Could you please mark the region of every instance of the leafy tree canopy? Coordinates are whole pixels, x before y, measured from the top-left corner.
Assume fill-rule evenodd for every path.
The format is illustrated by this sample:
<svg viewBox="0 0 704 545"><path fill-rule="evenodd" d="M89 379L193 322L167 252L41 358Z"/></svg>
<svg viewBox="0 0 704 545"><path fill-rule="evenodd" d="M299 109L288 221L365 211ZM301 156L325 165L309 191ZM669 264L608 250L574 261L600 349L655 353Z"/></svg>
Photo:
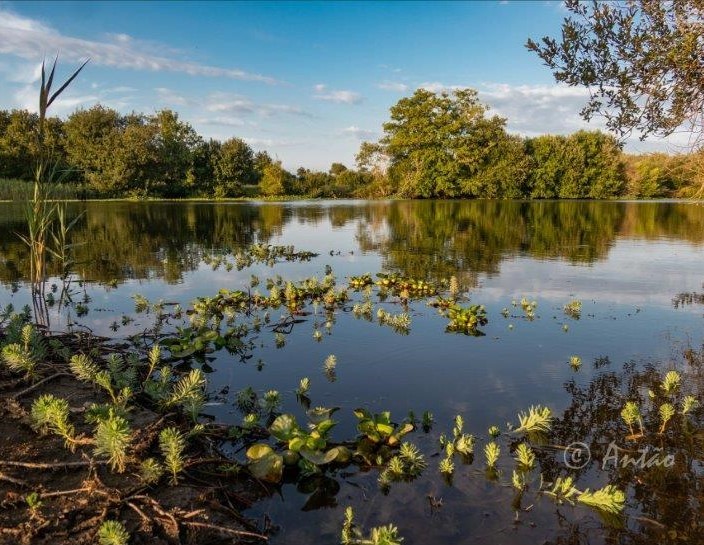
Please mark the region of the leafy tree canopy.
<svg viewBox="0 0 704 545"><path fill-rule="evenodd" d="M581 113L587 121L597 114L604 115L608 128L623 136L637 130L643 139L650 134L668 135L683 125L690 125L696 143L700 143L704 110L704 2L700 0L635 0L613 2L566 0L565 5L570 15L563 20L561 38L544 37L539 43L529 39L526 45L529 50L536 52L552 71L556 80L574 86L586 86L590 92L590 99Z"/></svg>

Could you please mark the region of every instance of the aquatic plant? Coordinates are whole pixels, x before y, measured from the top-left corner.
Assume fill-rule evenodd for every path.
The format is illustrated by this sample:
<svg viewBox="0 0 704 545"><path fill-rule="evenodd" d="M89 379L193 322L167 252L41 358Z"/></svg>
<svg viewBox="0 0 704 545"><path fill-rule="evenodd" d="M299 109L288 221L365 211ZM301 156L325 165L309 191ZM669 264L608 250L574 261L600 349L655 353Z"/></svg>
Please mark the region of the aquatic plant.
<svg viewBox="0 0 704 545"><path fill-rule="evenodd" d="M433 414L429 411L424 411L422 416L421 423L424 432L428 433L431 429L434 422L434 418Z"/></svg>
<svg viewBox="0 0 704 545"><path fill-rule="evenodd" d="M403 422L398 425L394 425L391 420L391 414L387 411L373 414L363 408L354 409L354 413L358 420L357 429L362 434L370 441L375 444L385 444L389 446L393 446L397 445L402 437L413 430L413 425L407 422Z"/></svg>
<svg viewBox="0 0 704 545"><path fill-rule="evenodd" d="M179 430L174 427L167 427L162 430L159 435L159 447L162 454L167 471L171 473L171 483L175 485L178 484L178 475L184 468L185 462L183 456L186 444L185 437Z"/></svg>
<svg viewBox="0 0 704 545"><path fill-rule="evenodd" d="M46 354L46 345L43 338L34 325L27 323L21 329L20 338L20 342L7 344L1 348L0 354L1 358L10 370L17 373L24 373L26 378L34 378L37 364L45 358Z"/></svg>
<svg viewBox="0 0 704 545"><path fill-rule="evenodd" d="M577 501L600 511L617 515L623 511L625 504L625 492L612 485L608 485L591 493L588 488L577 497Z"/></svg>
<svg viewBox="0 0 704 545"><path fill-rule="evenodd" d="M449 475L453 475L455 467L452 458L447 456L441 460L439 464L439 470L442 474Z"/></svg>
<svg viewBox="0 0 704 545"><path fill-rule="evenodd" d="M336 372L337 359L335 355L331 354L327 356L323 364L324 372L329 381L334 382L336 378L335 370Z"/></svg>
<svg viewBox="0 0 704 545"><path fill-rule="evenodd" d="M682 403L682 415L686 415L691 412L699 406L699 402L693 395L688 395L683 398Z"/></svg>
<svg viewBox="0 0 704 545"><path fill-rule="evenodd" d="M546 433L550 431L552 419L552 412L548 407L540 406L530 406L527 414L522 412L518 416L520 426L514 430L517 433L521 432L528 433Z"/></svg>
<svg viewBox="0 0 704 545"><path fill-rule="evenodd" d="M516 471L515 468L512 472L512 486L519 491L525 490L526 486L526 481L524 472Z"/></svg>
<svg viewBox="0 0 704 545"><path fill-rule="evenodd" d="M592 492L588 489L581 491L574 486L574 479L570 476L558 477L553 484L551 490L543 490L544 493L553 497L558 503L567 502L574 504L575 501L593 508L601 512L614 515L620 514L623 510L625 506L625 492L612 485L607 485L599 489Z"/></svg>
<svg viewBox="0 0 704 545"><path fill-rule="evenodd" d="M460 332L471 335L479 335L478 327L487 324L486 311L484 305L473 305L469 307L462 307L458 305L454 305L448 308L448 318L450 321L447 327L447 331L453 331Z"/></svg>
<svg viewBox="0 0 704 545"><path fill-rule="evenodd" d="M366 273L360 276L354 276L350 277L350 281L349 283L350 287L356 290L360 290L369 285L373 284L373 280L370 273Z"/></svg>
<svg viewBox="0 0 704 545"><path fill-rule="evenodd" d="M669 403L665 403L660 406L658 411L660 419L661 424L659 430L660 434L664 433L667 424L676 413L675 409L673 405Z"/></svg>
<svg viewBox="0 0 704 545"><path fill-rule="evenodd" d="M492 441L487 444L484 449L486 464L489 469L494 468L500 456L500 448L497 443Z"/></svg>
<svg viewBox="0 0 704 545"><path fill-rule="evenodd" d="M535 316L535 310L538 305L536 301L530 301L525 297L523 297L520 302L520 304L525 316L529 320L533 320Z"/></svg>
<svg viewBox="0 0 704 545"><path fill-rule="evenodd" d="M669 396L673 395L679 390L681 383L681 375L676 371L672 370L667 372L660 386L660 388L665 396Z"/></svg>
<svg viewBox="0 0 704 545"><path fill-rule="evenodd" d="M498 438L501 433L500 429L497 426L493 425L488 428L488 435L493 438Z"/></svg>
<svg viewBox="0 0 704 545"><path fill-rule="evenodd" d="M127 545L131 537L121 522L113 520L106 520L101 525L98 531L98 541L99 545Z"/></svg>
<svg viewBox="0 0 704 545"><path fill-rule="evenodd" d="M642 418L638 404L632 401L628 401L623 408L621 412L621 417L628 426L632 436L635 436L633 425L637 422L640 428L640 435L644 435L643 423Z"/></svg>
<svg viewBox="0 0 704 545"><path fill-rule="evenodd" d="M563 312L568 316L578 321L581 315L582 303L580 300L573 300L565 304L563 308Z"/></svg>
<svg viewBox="0 0 704 545"><path fill-rule="evenodd" d="M581 357L580 357L576 355L572 355L570 358L569 363L571 368L575 370L577 370L581 367L582 363Z"/></svg>
<svg viewBox="0 0 704 545"><path fill-rule="evenodd" d="M406 313L393 314L388 312L381 308L379 308L377 312L377 317L379 324L391 326L395 331L402 333L407 333L410 328L411 324L410 316Z"/></svg>
<svg viewBox="0 0 704 545"><path fill-rule="evenodd" d="M390 524L385 526L376 527L372 528L368 537L365 537L359 529L354 525L354 513L352 507L348 506L345 511L345 518L341 533L341 545L400 545L404 539L399 536L397 527Z"/></svg>
<svg viewBox="0 0 704 545"><path fill-rule="evenodd" d="M66 448L68 448L73 451L78 442L75 432L75 428L69 421L69 404L65 399L57 398L51 394L43 394L34 401L32 405L30 414L33 428L41 434L52 433L64 438Z"/></svg>
<svg viewBox="0 0 704 545"><path fill-rule="evenodd" d="M164 473L164 467L154 458L150 457L142 461L140 465L139 474L140 479L146 484L153 484L159 481Z"/></svg>
<svg viewBox="0 0 704 545"><path fill-rule="evenodd" d="M99 456L103 455L108 457L108 462L112 469L119 473L124 472L127 455L127 449L129 445L131 437L131 432L127 420L117 414L111 409L107 417L99 420L96 430L95 437L95 454Z"/></svg>
<svg viewBox="0 0 704 545"><path fill-rule="evenodd" d="M295 392L297 396L302 397L306 396L310 388L310 380L307 376L299 380L299 386L297 387Z"/></svg>
<svg viewBox="0 0 704 545"><path fill-rule="evenodd" d="M520 443L516 448L515 452L516 458L516 462L521 466L526 469L533 469L535 465L536 459L535 455L530 447L525 443Z"/></svg>

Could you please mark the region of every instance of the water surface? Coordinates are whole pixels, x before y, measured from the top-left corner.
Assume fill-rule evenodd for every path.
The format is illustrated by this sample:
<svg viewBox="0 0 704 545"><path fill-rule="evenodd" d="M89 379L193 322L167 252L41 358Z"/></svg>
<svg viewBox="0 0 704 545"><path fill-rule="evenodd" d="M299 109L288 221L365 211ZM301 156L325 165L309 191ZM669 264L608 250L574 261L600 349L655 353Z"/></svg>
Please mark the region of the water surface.
<svg viewBox="0 0 704 545"><path fill-rule="evenodd" d="M606 388L606 381L630 382L642 368L683 368L682 351L702 345L702 305L673 303L680 293L701 293L704 276L704 205L678 202L321 201L288 203L70 203L68 215L82 214L71 236L75 249L74 301L86 301L87 314L79 317L75 307L50 309L53 330L84 324L98 334L127 337L149 326L149 316L137 315L136 321L122 326L122 316L134 314L133 294L187 305L194 297L214 295L219 288L250 290L251 274L263 279L279 274L292 281L323 274L328 264L342 286L351 275L384 271L435 281L457 276L471 303L485 304L489 320L480 338L444 332L447 320L422 301L410 302L411 328L407 336L341 310L328 331L323 314L309 316L286 337L286 347L276 349L272 333L263 329L246 361L221 351L212 355L207 368L211 392L230 391L207 411L222 420L236 424L243 418L234 405L235 392L249 385L259 391L278 388L284 395L284 409L305 420L292 392L301 377L310 376L313 405L340 406L333 438L346 439L356 434L351 409L362 406L374 411L389 410L400 420L409 412L433 411L437 425L428 435L417 431L409 437L429 456L438 452L437 436L450 430L454 415L461 414L482 447L488 426L516 422L516 413L535 403L547 404L560 417ZM269 518L280 527L273 544L337 543L344 506L352 504L364 526L395 522L408 544L497 543L648 542L650 529L636 519L643 515L675 528L682 517L677 504L656 505L629 495L630 517L625 530L605 529L595 515L584 507L558 507L542 498L515 523L510 484L511 460L504 452L500 483L485 479L480 451L474 464L458 467L451 487L437 473L438 457L430 457L428 470L415 482L394 484L387 496L378 491L376 471L363 472L350 468L335 475L326 492L297 491L295 484L283 484L280 494L255 506L248 515ZM22 208L0 203L0 304L27 304L28 254L17 234L23 232ZM293 246L320 254L310 261L213 270L209 256L230 255L254 242ZM591 464L579 474L582 487L604 485L608 477ZM529 321L513 302L525 297L538 303L536 318ZM579 321L565 315L561 308L575 298L584 303ZM330 353L338 358L335 382L324 375L322 363ZM577 431L565 419L560 430L566 441ZM571 355L579 355L584 363L577 373L567 363ZM443 497L443 508L431 511L427 496ZM394 298L380 305L392 312L402 312ZM60 290L59 269L54 263L51 282ZM544 472L561 470L546 458ZM323 333L322 342L313 339L315 329Z"/></svg>

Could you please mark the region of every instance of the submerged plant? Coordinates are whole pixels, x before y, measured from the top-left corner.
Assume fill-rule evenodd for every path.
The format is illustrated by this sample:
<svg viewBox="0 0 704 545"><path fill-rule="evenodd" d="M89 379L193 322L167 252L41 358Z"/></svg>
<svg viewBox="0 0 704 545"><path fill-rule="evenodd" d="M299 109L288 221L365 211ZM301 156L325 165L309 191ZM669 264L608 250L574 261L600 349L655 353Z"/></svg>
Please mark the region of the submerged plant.
<svg viewBox="0 0 704 545"><path fill-rule="evenodd" d="M581 357L580 357L576 355L572 355L570 358L569 363L571 368L575 370L577 370L581 367L582 363Z"/></svg>
<svg viewBox="0 0 704 545"><path fill-rule="evenodd" d="M588 488L577 497L577 501L600 511L616 515L620 514L623 510L625 505L625 492L612 485L608 485L591 493Z"/></svg>
<svg viewBox="0 0 704 545"><path fill-rule="evenodd" d="M695 397L691 395L686 395L682 401L682 414L685 415L691 412L699 406L699 402Z"/></svg>
<svg viewBox="0 0 704 545"><path fill-rule="evenodd" d="M515 452L516 458L517 463L521 466L526 469L532 469L535 465L536 459L535 455L530 447L525 443L520 443L516 448Z"/></svg>
<svg viewBox="0 0 704 545"><path fill-rule="evenodd" d="M633 427L636 422L639 424L641 436L644 432L642 418L638 404L632 401L628 401L625 405L621 412L621 417L628 426L632 436L636 435Z"/></svg>
<svg viewBox="0 0 704 545"><path fill-rule="evenodd" d="M519 491L525 490L526 486L526 481L524 472L517 471L514 469L512 473L512 486Z"/></svg>
<svg viewBox="0 0 704 545"><path fill-rule="evenodd" d="M574 319L579 319L581 315L582 306L582 302L579 300L573 300L564 305L563 310L566 315Z"/></svg>
<svg viewBox="0 0 704 545"><path fill-rule="evenodd" d="M488 435L493 438L495 438L499 437L501 433L500 429L497 426L493 425L488 428Z"/></svg>
<svg viewBox="0 0 704 545"><path fill-rule="evenodd" d="M678 390L680 386L681 382L681 378L680 374L676 371L672 370L672 371L667 372L660 386L661 390L662 390L664 395L669 396L675 394Z"/></svg>
<svg viewBox="0 0 704 545"><path fill-rule="evenodd" d="M664 433L667 424L676 413L675 409L673 405L669 403L663 403L659 408L659 414L661 425L659 431L660 434Z"/></svg>
<svg viewBox="0 0 704 545"><path fill-rule="evenodd" d="M487 444L484 449L485 458L487 467L491 469L495 468L496 463L500 456L500 448L498 444L492 441Z"/></svg>
<svg viewBox="0 0 704 545"><path fill-rule="evenodd" d="M390 524L385 526L376 527L372 529L368 537L364 536L354 523L354 513L352 507L348 506L345 510L345 518L341 533L341 545L400 545L404 539L398 535L398 529L394 526Z"/></svg>
<svg viewBox="0 0 704 545"><path fill-rule="evenodd" d="M301 397L306 396L310 388L310 380L308 377L304 377L299 381L299 385L295 392L297 396Z"/></svg>
<svg viewBox="0 0 704 545"><path fill-rule="evenodd" d="M552 411L548 407L540 406L531 406L529 409L527 414L522 412L518 416L520 426L514 430L515 432L534 433L546 433L550 431L552 419Z"/></svg>

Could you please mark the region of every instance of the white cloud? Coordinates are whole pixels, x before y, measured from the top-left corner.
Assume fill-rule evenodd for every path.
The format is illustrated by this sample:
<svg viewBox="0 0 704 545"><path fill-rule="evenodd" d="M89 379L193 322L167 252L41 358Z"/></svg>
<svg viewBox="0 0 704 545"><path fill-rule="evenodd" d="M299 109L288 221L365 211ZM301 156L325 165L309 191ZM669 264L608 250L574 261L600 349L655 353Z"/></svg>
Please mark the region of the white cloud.
<svg viewBox="0 0 704 545"><path fill-rule="evenodd" d="M266 138L246 137L242 139L251 146L268 148L285 147L293 147L307 144L307 140L288 140L284 139L280 140Z"/></svg>
<svg viewBox="0 0 704 545"><path fill-rule="evenodd" d="M343 134L349 135L359 140L366 140L372 138L377 134L375 131L363 129L354 125L341 129Z"/></svg>
<svg viewBox="0 0 704 545"><path fill-rule="evenodd" d="M399 92L405 92L410 88L406 84L398 82L385 81L378 84L377 87L384 90Z"/></svg>
<svg viewBox="0 0 704 545"><path fill-rule="evenodd" d="M239 118L234 117L230 116L214 116L212 117L201 117L193 119L194 123L206 125L215 125L233 127L241 127L246 125L245 121Z"/></svg>
<svg viewBox="0 0 704 545"><path fill-rule="evenodd" d="M174 91L168 88L159 87L154 89L157 92L158 100L165 103L169 106L175 106L173 105L184 106L190 103L188 99L178 94Z"/></svg>
<svg viewBox="0 0 704 545"><path fill-rule="evenodd" d="M316 99L342 104L360 104L365 98L359 93L347 90L335 90L329 89L325 84L318 84L313 87L316 93L312 96Z"/></svg>
<svg viewBox="0 0 704 545"><path fill-rule="evenodd" d="M481 101L492 107L491 112L506 117L509 130L525 136L534 136L540 134L568 134L581 129L594 129L603 128L603 124L596 119L589 124L581 118L579 113L589 97L588 90L581 87L571 87L563 85L520 85L516 86L498 83L489 83L479 87L479 96Z"/></svg>
<svg viewBox="0 0 704 545"><path fill-rule="evenodd" d="M456 85L448 85L438 82L424 82L417 87L433 93L448 92L460 89L466 88L466 86Z"/></svg>
<svg viewBox="0 0 704 545"><path fill-rule="evenodd" d="M117 68L150 71L166 71L184 73L194 76L222 77L273 84L278 82L273 78L233 68L225 68L201 64L170 56L148 53L153 48L145 48L131 37L125 34L111 34L108 41L87 40L64 35L39 21L18 15L4 9L0 9L0 53L14 55L26 59L38 60L46 53L60 52L63 58L73 61L80 61L90 57L92 63Z"/></svg>
<svg viewBox="0 0 704 545"><path fill-rule="evenodd" d="M256 114L265 117L269 117L279 114L286 114L305 117L313 117L310 113L298 106L285 104L267 103L256 103L244 96L221 93L213 93L207 99L204 104L205 109L210 112L221 112L236 113L240 115L251 115Z"/></svg>

